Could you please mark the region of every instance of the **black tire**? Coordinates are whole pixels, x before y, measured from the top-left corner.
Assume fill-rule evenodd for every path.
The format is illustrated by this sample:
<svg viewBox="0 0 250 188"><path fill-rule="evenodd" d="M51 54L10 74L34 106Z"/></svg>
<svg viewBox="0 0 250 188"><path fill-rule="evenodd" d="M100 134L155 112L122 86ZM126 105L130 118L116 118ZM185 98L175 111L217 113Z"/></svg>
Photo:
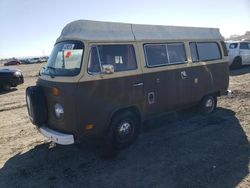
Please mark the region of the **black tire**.
<svg viewBox="0 0 250 188"><path fill-rule="evenodd" d="M140 123L138 119L135 114L129 111L128 111L119 114L113 118L111 125L111 133L113 142L116 149L122 149L128 146L134 142L137 137L139 133L140 127Z"/></svg>
<svg viewBox="0 0 250 188"><path fill-rule="evenodd" d="M38 126L39 127L46 123L48 118L47 105L45 96L43 90L40 86L31 86L26 89L26 100L27 108L30 119L33 124Z"/></svg>
<svg viewBox="0 0 250 188"><path fill-rule="evenodd" d="M232 69L238 69L242 67L242 61L240 57L236 57L233 61L230 67Z"/></svg>
<svg viewBox="0 0 250 188"><path fill-rule="evenodd" d="M202 100L200 104L200 112L203 114L209 114L211 113L216 109L217 105L217 97L214 95L209 95L205 96Z"/></svg>
<svg viewBox="0 0 250 188"><path fill-rule="evenodd" d="M118 151L127 147L133 143L136 139L139 133L140 129L140 122L137 116L133 113L129 111L125 111L114 116L111 123L107 133L108 134L104 135L103 142L99 144L101 144L100 157L104 158L108 158L113 157L118 153Z"/></svg>

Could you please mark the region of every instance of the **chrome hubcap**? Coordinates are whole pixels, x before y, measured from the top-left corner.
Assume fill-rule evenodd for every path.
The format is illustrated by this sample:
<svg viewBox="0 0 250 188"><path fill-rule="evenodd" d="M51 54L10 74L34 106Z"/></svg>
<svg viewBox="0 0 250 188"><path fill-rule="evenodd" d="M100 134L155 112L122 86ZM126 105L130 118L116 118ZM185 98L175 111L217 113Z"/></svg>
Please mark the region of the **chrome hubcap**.
<svg viewBox="0 0 250 188"><path fill-rule="evenodd" d="M208 99L206 102L205 106L208 107L208 108L213 106L213 99Z"/></svg>
<svg viewBox="0 0 250 188"><path fill-rule="evenodd" d="M125 136L129 134L131 126L131 124L127 122L125 122L121 124L118 130L120 135L123 136Z"/></svg>

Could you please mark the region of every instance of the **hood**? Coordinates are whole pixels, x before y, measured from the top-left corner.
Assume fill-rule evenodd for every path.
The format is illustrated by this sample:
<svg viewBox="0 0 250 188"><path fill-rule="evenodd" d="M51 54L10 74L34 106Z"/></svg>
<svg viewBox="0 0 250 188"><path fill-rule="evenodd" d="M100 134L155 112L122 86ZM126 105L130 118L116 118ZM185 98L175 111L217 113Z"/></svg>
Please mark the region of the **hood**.
<svg viewBox="0 0 250 188"><path fill-rule="evenodd" d="M0 67L0 73L13 72L13 73L17 71L22 72L19 70L14 68L10 68Z"/></svg>

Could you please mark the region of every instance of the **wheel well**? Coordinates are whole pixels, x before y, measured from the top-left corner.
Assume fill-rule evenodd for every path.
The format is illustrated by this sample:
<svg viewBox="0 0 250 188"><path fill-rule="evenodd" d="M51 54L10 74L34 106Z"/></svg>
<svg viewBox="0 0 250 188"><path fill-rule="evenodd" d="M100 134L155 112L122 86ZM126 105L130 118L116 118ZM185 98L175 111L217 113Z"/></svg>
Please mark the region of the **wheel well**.
<svg viewBox="0 0 250 188"><path fill-rule="evenodd" d="M236 56L233 60L231 66L230 64L230 69L235 69L240 68L241 64L242 64L242 60L241 56Z"/></svg>
<svg viewBox="0 0 250 188"><path fill-rule="evenodd" d="M205 95L201 98L200 102L202 102L205 97L213 95L212 96L218 97L221 96L220 91L215 91L217 92L209 93Z"/></svg>
<svg viewBox="0 0 250 188"><path fill-rule="evenodd" d="M113 113L112 114L110 120L108 124L108 128L110 124L115 116L121 113L124 113L128 111L133 113L134 114L135 114L138 119L138 120L141 124L141 114L139 110L136 106L129 106L131 107L127 107L120 109L117 110Z"/></svg>
<svg viewBox="0 0 250 188"><path fill-rule="evenodd" d="M242 60L241 56L236 56L233 61L239 60L242 61Z"/></svg>

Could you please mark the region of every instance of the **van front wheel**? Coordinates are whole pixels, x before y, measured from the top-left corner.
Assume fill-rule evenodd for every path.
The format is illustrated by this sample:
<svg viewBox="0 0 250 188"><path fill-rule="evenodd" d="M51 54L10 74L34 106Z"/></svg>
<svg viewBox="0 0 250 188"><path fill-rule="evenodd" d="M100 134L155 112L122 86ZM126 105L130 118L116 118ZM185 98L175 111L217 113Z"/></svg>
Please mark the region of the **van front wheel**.
<svg viewBox="0 0 250 188"><path fill-rule="evenodd" d="M112 142L115 149L122 149L128 146L135 141L139 133L139 129L140 125L139 121L135 114L129 111L127 111L123 113L120 113L114 117L111 123L111 127L110 134L111 139L110 141Z"/></svg>
<svg viewBox="0 0 250 188"><path fill-rule="evenodd" d="M202 114L209 114L211 113L216 109L217 105L217 97L213 95L209 95L205 96L202 100L200 104L200 109Z"/></svg>
<svg viewBox="0 0 250 188"><path fill-rule="evenodd" d="M133 113L129 111L125 111L117 114L113 117L109 128L107 134L104 135L103 139L100 140L102 141L100 144L99 156L102 158L108 158L116 156L116 155L119 151L120 150L125 148L134 142L138 135L139 134L140 124L139 118Z"/></svg>

